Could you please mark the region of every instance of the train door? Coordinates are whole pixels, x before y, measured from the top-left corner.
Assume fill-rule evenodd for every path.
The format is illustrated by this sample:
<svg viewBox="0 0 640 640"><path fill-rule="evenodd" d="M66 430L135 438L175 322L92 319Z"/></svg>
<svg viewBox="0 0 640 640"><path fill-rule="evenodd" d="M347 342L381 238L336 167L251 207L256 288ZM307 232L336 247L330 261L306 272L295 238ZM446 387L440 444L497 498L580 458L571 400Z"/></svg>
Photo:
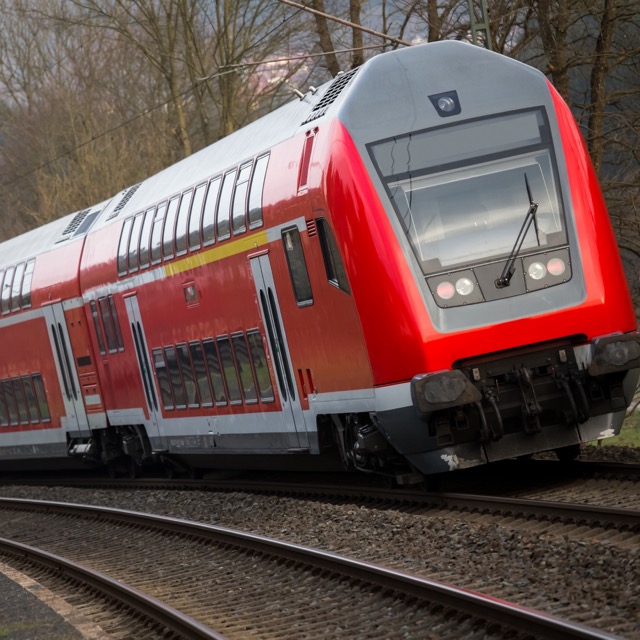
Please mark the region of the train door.
<svg viewBox="0 0 640 640"><path fill-rule="evenodd" d="M275 368L278 388L283 410L283 417L286 422L286 426L295 430L300 448L309 448L309 442L303 413L297 392L295 379L284 328L268 254L264 254L250 259L250 264L256 287L259 304L268 339L271 358Z"/></svg>
<svg viewBox="0 0 640 640"><path fill-rule="evenodd" d="M64 403L66 418L63 419L63 426L69 431L78 432L79 437L90 437L90 431L79 380L76 364L64 312L63 303L56 303L44 308L46 320Z"/></svg>
<svg viewBox="0 0 640 640"><path fill-rule="evenodd" d="M150 421L148 433L153 449L163 448L160 439L160 431L159 427L161 416L160 406L149 357L149 353L140 314L139 306L136 294L125 298L126 309L135 347L141 381L144 389Z"/></svg>

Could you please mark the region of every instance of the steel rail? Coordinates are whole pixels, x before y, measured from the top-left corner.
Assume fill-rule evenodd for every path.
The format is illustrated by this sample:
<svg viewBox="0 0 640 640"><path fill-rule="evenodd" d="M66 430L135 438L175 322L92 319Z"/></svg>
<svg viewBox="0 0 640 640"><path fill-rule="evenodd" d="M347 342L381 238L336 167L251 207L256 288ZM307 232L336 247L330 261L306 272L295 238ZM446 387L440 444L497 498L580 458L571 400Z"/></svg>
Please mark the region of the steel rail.
<svg viewBox="0 0 640 640"><path fill-rule="evenodd" d="M137 612L141 612L147 617L175 632L187 640L227 640L227 638L163 602L106 575L60 556L16 541L0 538L0 551L29 560L37 564L63 573L132 608Z"/></svg>
<svg viewBox="0 0 640 640"><path fill-rule="evenodd" d="M586 640L612 640L618 637L602 631L504 601L496 598L429 579L321 550L268 538L264 536L213 525L181 520L176 518L125 510L68 503L0 498L0 507L61 513L76 516L107 518L120 522L146 527L152 526L166 531L209 539L221 544L256 551L270 557L289 560L342 575L432 603L455 609L528 635L551 640L581 639Z"/></svg>

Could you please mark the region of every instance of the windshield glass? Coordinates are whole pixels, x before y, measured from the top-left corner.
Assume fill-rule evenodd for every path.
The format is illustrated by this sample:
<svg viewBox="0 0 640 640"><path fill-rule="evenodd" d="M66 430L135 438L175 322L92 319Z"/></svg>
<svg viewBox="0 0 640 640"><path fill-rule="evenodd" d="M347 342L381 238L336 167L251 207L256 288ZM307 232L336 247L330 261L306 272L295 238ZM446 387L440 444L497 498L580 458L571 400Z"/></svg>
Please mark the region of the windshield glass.
<svg viewBox="0 0 640 640"><path fill-rule="evenodd" d="M536 217L537 229L531 224L520 251L557 246L567 242L553 167L548 129L542 110L535 110L474 121L395 138L371 145L372 154L384 179L401 224L426 275L464 265L487 262L509 256L530 206L526 185L528 180L533 201L538 203Z"/></svg>

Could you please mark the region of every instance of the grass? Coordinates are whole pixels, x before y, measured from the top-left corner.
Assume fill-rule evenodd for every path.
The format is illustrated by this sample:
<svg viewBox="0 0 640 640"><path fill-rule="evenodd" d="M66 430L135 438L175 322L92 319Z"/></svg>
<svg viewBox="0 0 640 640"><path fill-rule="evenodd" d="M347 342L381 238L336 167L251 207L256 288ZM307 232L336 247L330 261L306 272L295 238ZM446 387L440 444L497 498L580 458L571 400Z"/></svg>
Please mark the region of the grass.
<svg viewBox="0 0 640 640"><path fill-rule="evenodd" d="M617 446L621 446L640 447L640 412L636 411L627 416L622 426L620 434L614 437L591 443L589 444L606 446L610 445Z"/></svg>

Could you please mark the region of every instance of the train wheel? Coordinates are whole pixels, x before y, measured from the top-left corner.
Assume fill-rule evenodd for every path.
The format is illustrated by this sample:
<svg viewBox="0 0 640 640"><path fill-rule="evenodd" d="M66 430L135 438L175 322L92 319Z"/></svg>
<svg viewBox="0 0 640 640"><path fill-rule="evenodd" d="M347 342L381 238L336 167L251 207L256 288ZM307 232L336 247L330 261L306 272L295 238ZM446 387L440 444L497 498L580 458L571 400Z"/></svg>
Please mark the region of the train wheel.
<svg viewBox="0 0 640 640"><path fill-rule="evenodd" d="M570 462L574 460L579 456L580 452L580 444L575 444L556 449L555 452L558 459L562 462Z"/></svg>

